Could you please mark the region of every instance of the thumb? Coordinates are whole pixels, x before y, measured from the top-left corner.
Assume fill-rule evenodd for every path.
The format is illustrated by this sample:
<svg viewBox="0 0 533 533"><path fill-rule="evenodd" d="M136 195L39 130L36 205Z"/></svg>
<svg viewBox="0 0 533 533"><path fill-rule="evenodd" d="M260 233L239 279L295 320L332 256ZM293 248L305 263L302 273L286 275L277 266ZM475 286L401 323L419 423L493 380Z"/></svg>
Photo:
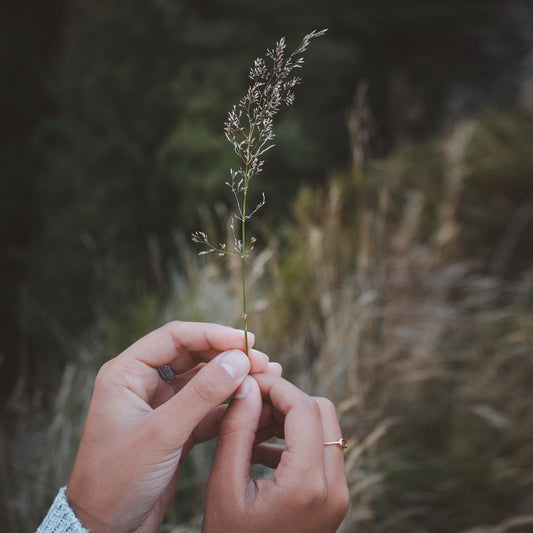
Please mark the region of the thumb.
<svg viewBox="0 0 533 533"><path fill-rule="evenodd" d="M242 352L238 350L232 350L222 353L208 363L176 394L153 412L156 435L164 435L171 448L179 448L186 442L194 429L206 415L231 396L243 381L250 369L250 363L248 357Z"/></svg>
<svg viewBox="0 0 533 533"><path fill-rule="evenodd" d="M208 485L208 492L216 493L218 498L220 494L225 492L227 496L237 498L237 501L241 501L251 479L250 474L253 447L262 408L261 394L257 382L252 377L248 376L235 395L221 422L216 450Z"/></svg>

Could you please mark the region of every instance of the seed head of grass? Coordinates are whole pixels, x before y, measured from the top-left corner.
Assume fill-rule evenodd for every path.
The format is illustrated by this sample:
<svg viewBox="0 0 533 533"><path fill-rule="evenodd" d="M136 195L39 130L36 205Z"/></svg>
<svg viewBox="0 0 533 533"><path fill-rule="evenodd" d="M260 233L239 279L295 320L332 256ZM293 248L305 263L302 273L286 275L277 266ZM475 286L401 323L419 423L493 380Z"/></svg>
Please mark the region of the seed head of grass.
<svg viewBox="0 0 533 533"><path fill-rule="evenodd" d="M231 181L225 182L231 190L235 200L236 210L234 218L240 222L240 231L238 236L232 219L231 227L234 234L234 249L229 251L224 244L213 244L204 232L195 232L191 239L205 248L200 254L214 253L220 256L231 254L239 256L241 260L242 276L242 315L244 326L246 349L248 354L248 327L246 307L246 259L256 240L254 236L248 242L246 238L246 223L265 203L265 195L261 193L261 199L254 209L247 211L248 190L251 179L262 171L265 153L274 146L273 119L284 105L291 105L294 101L294 89L302 79L293 73L304 65L303 54L307 49L312 39L324 35L327 29L308 33L294 52L286 56L286 41L282 37L272 49L267 50L266 58L256 58L249 72L250 84L244 97L232 108L224 125L225 136L232 145L240 161L240 167L230 170Z"/></svg>
<svg viewBox="0 0 533 533"><path fill-rule="evenodd" d="M242 164L237 170L230 170L231 182L227 183L236 199L237 205L237 218L242 221L246 217L251 217L264 203L264 197L255 210L248 215L243 211L241 195L247 192L249 181L263 170L265 153L274 146L273 120L284 104L290 106L294 101L294 88L301 83L301 78L293 73L304 65L303 55L312 39L324 35L327 30L312 32L306 35L296 50L286 57L286 38L281 38L272 49L267 50L266 58L256 58L249 72L251 82L245 95L230 111L224 126L226 138L232 145Z"/></svg>
<svg viewBox="0 0 533 533"><path fill-rule="evenodd" d="M290 55L286 56L286 39L281 37L273 49L268 49L265 58L256 58L249 72L250 84L245 95L241 99L231 110L224 125L225 136L232 145L240 161L240 168L230 170L231 180L226 182L234 197L236 206L235 218L243 224L265 205L265 196L261 193L261 199L252 211L246 212L246 200L250 180L263 170L265 153L274 146L273 120L283 105L292 105L294 101L294 88L301 83L301 78L294 73L304 65L303 54L307 49L312 39L324 35L327 29L318 31L313 31L305 36L299 45ZM199 254L215 253L219 255L234 254L240 256L251 251L255 240L254 236L248 244L242 239L235 237L233 250L229 250L225 245L212 243L204 232L195 232L192 236L193 242L203 245L206 249Z"/></svg>

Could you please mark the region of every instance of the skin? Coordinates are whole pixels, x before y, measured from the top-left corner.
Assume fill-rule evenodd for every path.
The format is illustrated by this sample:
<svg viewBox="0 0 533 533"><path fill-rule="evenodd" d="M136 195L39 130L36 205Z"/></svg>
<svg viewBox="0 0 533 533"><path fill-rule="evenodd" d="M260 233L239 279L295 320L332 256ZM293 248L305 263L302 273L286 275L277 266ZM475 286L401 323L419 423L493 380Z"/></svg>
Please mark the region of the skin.
<svg viewBox="0 0 533 533"><path fill-rule="evenodd" d="M208 484L203 533L246 531L257 533L286 532L326 533L336 531L349 507L349 494L345 476L343 451L337 446L324 447L323 442L339 439L341 434L335 408L329 400L309 396L279 376L261 374L246 378L242 388L248 387L248 394L233 400L220 425L220 432L216 452ZM275 469L273 479L253 480L249 474L252 462L260 462ZM284 445L263 444L259 442L272 436L286 439Z"/></svg>
<svg viewBox="0 0 533 533"><path fill-rule="evenodd" d="M157 531L174 493L182 462L194 444L215 437L226 406L220 404L234 393L250 371L279 373L280 366L268 363L268 356L251 349L249 360L241 350L245 348L243 331L212 324L172 322L144 337L102 367L97 377L82 437L66 494L70 504L83 526L95 532ZM170 383L164 383L156 369L163 364L170 364L178 377ZM232 376L225 368L231 368ZM253 346L253 335L249 340Z"/></svg>
<svg viewBox="0 0 533 533"><path fill-rule="evenodd" d="M285 531L328 532L336 529L347 512L348 498L342 451L335 446L324 448L325 440L338 440L340 431L334 407L328 400L310 397L281 377L281 367L259 351L251 349L248 358L244 353L244 336L242 331L213 324L172 322L144 337L102 367L97 377L82 437L66 493L70 504L83 526L93 532L157 532L176 488L182 462L194 444L219 436L208 491L203 532L265 531ZM260 462L275 469L273 480L251 480L250 469L252 462ZM158 374L157 367L169 363L178 377L166 384ZM263 443L273 436L285 438L284 446ZM221 403L233 395L229 407ZM253 347L254 337L250 334L249 343Z"/></svg>

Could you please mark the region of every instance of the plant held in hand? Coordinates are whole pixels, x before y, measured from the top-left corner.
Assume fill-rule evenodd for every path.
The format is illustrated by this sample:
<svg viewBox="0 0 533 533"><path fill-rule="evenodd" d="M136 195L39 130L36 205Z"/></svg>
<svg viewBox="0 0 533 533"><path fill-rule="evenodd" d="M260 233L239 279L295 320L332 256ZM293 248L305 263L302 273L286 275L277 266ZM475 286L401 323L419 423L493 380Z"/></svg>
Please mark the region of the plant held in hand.
<svg viewBox="0 0 533 533"><path fill-rule="evenodd" d="M249 209L248 194L251 179L261 172L264 164L264 154L274 146L273 119L283 105L291 105L294 100L294 88L301 82L301 78L294 75L294 71L302 67L304 63L303 55L313 38L324 35L327 29L308 33L294 52L286 56L286 43L284 37L278 41L274 49L267 50L266 59L257 58L249 72L251 83L246 94L229 113L224 127L226 138L233 146L235 152L241 161L238 170L230 169L231 181L225 182L231 190L235 200L236 210L234 217L240 225L237 231L232 220L231 226L235 233L234 250L228 250L225 244L213 245L206 234L200 231L193 233L192 240L206 247L200 254L215 253L222 256L229 254L239 255L241 261L242 283L242 313L247 355L248 353L248 320L246 300L246 260L256 241L255 236L247 240L246 223L265 203L265 197L263 193L260 201L253 209Z"/></svg>

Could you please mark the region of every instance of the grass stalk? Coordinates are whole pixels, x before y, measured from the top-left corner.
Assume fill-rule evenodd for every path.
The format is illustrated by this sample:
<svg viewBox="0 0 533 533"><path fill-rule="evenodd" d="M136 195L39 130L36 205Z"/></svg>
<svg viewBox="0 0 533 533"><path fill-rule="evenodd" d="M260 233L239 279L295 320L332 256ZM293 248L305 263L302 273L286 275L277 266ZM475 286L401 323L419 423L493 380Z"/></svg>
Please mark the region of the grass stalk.
<svg viewBox="0 0 533 533"><path fill-rule="evenodd" d="M293 75L293 71L302 68L304 61L302 56L312 39L324 35L327 30L320 30L306 35L296 50L285 57L286 44L284 38L280 39L274 48L267 51L267 60L258 57L248 73L251 83L245 95L229 113L224 128L226 138L231 144L242 165L238 170L230 169L231 181L226 183L234 196L237 213L234 218L240 221L240 240L235 234L235 229L232 221L235 239L233 251L228 250L225 244L212 244L205 233L200 231L193 233L192 240L206 247L200 254L215 253L220 256L231 254L240 257L242 282L242 316L245 338L245 349L247 356L249 351L246 276L246 264L247 254L254 248L255 237L247 238L246 223L265 203L264 194L256 207L249 213L248 206L248 192L250 181L263 170L264 154L274 146L273 120L283 105L291 105L294 100L294 89L301 81L300 77Z"/></svg>
<svg viewBox="0 0 533 533"><path fill-rule="evenodd" d="M245 352L247 356L249 355L248 332L248 321L246 299L246 249L244 245L241 248L241 264L242 286L242 315L245 343ZM247 198L248 180L245 174L245 184L243 194L242 210L241 229L242 244L246 242L246 210Z"/></svg>

